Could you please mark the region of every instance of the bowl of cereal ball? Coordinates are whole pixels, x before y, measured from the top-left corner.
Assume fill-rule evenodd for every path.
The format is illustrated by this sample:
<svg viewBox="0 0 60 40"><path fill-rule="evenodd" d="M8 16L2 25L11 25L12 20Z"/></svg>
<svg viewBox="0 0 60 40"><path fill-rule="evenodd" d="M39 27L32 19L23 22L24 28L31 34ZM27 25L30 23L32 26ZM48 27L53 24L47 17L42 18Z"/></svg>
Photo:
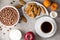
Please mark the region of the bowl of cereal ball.
<svg viewBox="0 0 60 40"><path fill-rule="evenodd" d="M8 27L6 26L11 26L9 27L14 26L19 22L20 14L19 16L19 11L13 6L8 5L3 7L0 9L0 21L2 25Z"/></svg>

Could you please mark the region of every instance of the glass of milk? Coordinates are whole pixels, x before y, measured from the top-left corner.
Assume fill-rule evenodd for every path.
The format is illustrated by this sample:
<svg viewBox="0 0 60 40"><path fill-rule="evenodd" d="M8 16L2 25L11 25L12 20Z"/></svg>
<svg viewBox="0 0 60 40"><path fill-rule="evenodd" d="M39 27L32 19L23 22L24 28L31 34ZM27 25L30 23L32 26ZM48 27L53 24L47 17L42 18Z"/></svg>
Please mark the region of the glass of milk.
<svg viewBox="0 0 60 40"><path fill-rule="evenodd" d="M21 31L17 29L14 29L10 31L9 34L9 38L12 40L21 40L22 36L22 35Z"/></svg>

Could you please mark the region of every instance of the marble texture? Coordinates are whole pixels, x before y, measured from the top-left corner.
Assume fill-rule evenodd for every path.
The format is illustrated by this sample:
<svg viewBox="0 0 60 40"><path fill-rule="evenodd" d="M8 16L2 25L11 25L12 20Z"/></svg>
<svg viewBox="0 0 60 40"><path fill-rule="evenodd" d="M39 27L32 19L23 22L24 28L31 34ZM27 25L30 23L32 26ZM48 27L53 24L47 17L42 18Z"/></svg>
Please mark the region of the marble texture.
<svg viewBox="0 0 60 40"><path fill-rule="evenodd" d="M42 38L38 35L36 34L34 24L35 24L35 20L33 19L31 19L26 16L25 16L28 20L27 21L29 22L26 23L22 21L19 23L14 27L11 28L13 29L17 29L21 30L21 31L23 35L27 32L29 31L33 31L36 37L36 40L60 40L60 0L51 0L58 3L59 5L59 9L57 10L58 14L58 16L59 17L55 18L55 20L57 24L57 31L54 36L51 37L46 39L47 38ZM8 28L1 25L0 26L2 27L2 31L0 31L0 40L10 40L9 37L9 32L6 31L9 30L9 26ZM8 5L12 5L9 3L13 1L14 0L0 0L0 10L3 6ZM15 3L12 4L13 6L19 4L19 1L17 0L15 0ZM44 0L34 0L35 1L42 3ZM51 11L50 8L46 9L50 12ZM31 1L33 0L31 0L25 0L26 2ZM19 10L22 15L21 9L19 9ZM23 38L23 36L21 40L25 40ZM5 34L6 35L3 34L4 32Z"/></svg>

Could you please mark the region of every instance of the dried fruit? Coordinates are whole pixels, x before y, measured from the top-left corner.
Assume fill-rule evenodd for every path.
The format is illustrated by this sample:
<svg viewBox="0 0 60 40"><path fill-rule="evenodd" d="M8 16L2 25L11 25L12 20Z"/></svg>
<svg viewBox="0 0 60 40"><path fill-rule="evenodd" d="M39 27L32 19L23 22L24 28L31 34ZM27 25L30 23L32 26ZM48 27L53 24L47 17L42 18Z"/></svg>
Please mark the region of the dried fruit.
<svg viewBox="0 0 60 40"><path fill-rule="evenodd" d="M18 1L22 4L20 5L25 5L27 3L23 0L20 0Z"/></svg>
<svg viewBox="0 0 60 40"><path fill-rule="evenodd" d="M27 22L27 20L24 16L20 17L22 18L22 21Z"/></svg>
<svg viewBox="0 0 60 40"><path fill-rule="evenodd" d="M44 0L43 4L44 4L45 7L49 7L51 4L52 3L48 0Z"/></svg>
<svg viewBox="0 0 60 40"><path fill-rule="evenodd" d="M51 10L57 10L58 8L58 4L56 3L52 3L51 8Z"/></svg>
<svg viewBox="0 0 60 40"><path fill-rule="evenodd" d="M17 8L17 9L22 7L22 5L19 4L19 5L14 6Z"/></svg>

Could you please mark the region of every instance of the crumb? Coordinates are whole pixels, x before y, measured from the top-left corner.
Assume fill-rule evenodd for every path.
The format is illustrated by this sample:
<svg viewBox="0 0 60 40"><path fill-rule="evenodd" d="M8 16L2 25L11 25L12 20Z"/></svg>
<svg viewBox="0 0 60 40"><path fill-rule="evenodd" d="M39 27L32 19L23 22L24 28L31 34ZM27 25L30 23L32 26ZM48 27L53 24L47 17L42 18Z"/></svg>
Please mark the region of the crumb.
<svg viewBox="0 0 60 40"><path fill-rule="evenodd" d="M8 28L11 30L13 28Z"/></svg>
<svg viewBox="0 0 60 40"><path fill-rule="evenodd" d="M0 26L0 28L1 28L1 27Z"/></svg>
<svg viewBox="0 0 60 40"><path fill-rule="evenodd" d="M16 25L15 24L15 26L16 26Z"/></svg>
<svg viewBox="0 0 60 40"><path fill-rule="evenodd" d="M9 3L12 4L13 4L13 2Z"/></svg>
<svg viewBox="0 0 60 40"><path fill-rule="evenodd" d="M1 30L2 30L1 26L0 29Z"/></svg>
<svg viewBox="0 0 60 40"><path fill-rule="evenodd" d="M8 29L7 31L9 31Z"/></svg>
<svg viewBox="0 0 60 40"><path fill-rule="evenodd" d="M5 35L5 33L2 34Z"/></svg>
<svg viewBox="0 0 60 40"><path fill-rule="evenodd" d="M1 28L0 28L1 31L3 29Z"/></svg>
<svg viewBox="0 0 60 40"><path fill-rule="evenodd" d="M15 2L14 0L12 1Z"/></svg>

